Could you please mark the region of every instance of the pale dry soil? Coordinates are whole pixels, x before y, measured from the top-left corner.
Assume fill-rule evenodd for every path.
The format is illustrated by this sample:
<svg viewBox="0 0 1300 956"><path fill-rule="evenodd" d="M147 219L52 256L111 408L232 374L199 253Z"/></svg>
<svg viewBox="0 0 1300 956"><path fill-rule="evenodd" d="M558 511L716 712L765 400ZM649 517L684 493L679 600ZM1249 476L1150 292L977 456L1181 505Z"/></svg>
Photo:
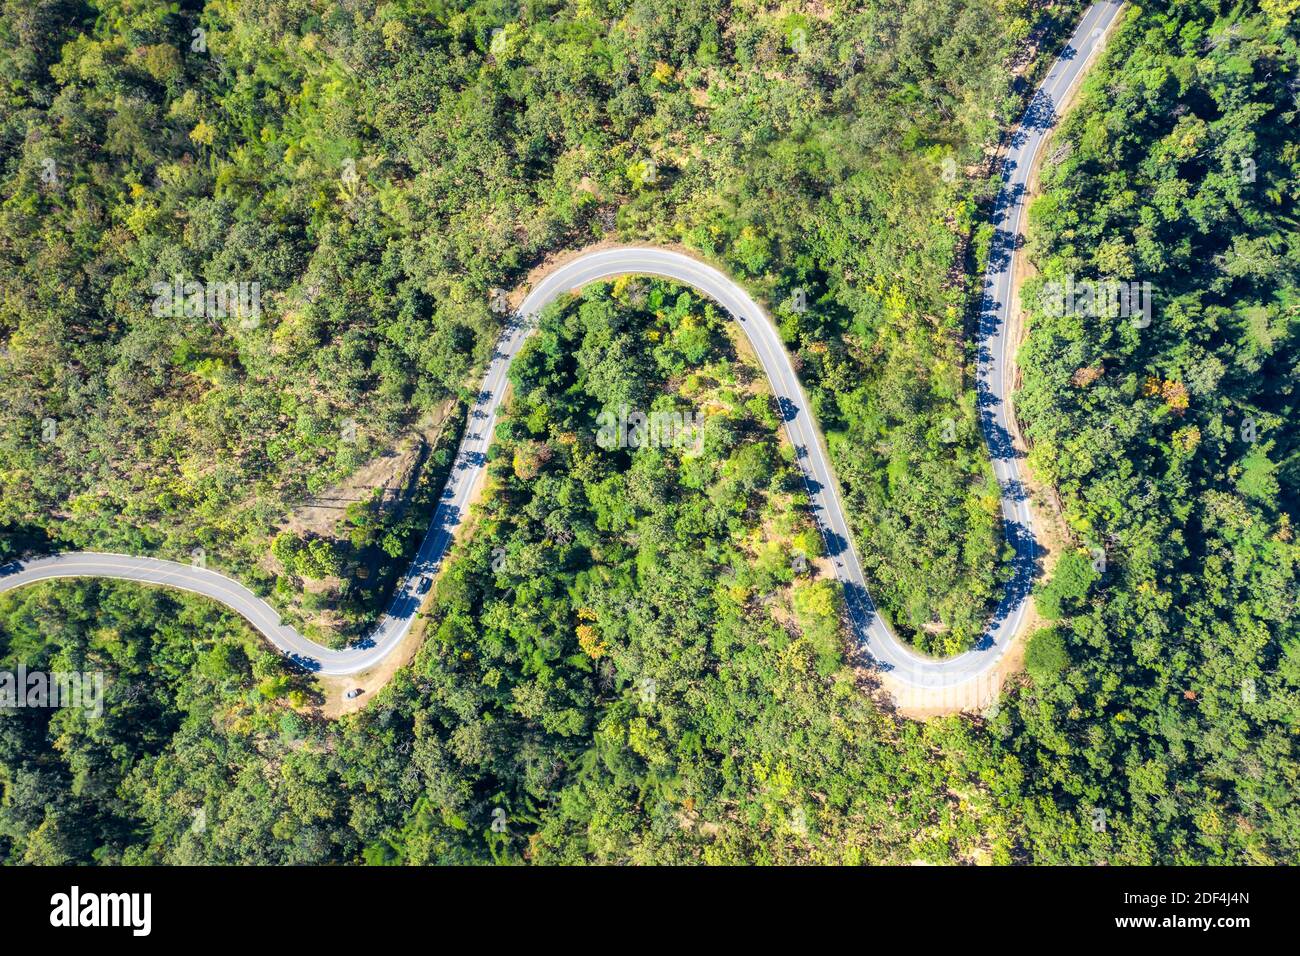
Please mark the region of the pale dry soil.
<svg viewBox="0 0 1300 956"><path fill-rule="evenodd" d="M378 491L380 512L400 515L408 506L427 456L437 446L456 402L448 399L399 436L392 447L362 465L348 478L308 499L288 514L275 533L290 532L302 538L317 537L338 541L344 536L340 528L350 504L368 500ZM340 624L329 606L308 613L299 602L297 610L309 631L331 634ZM342 579L333 576L318 580L307 579L302 582L302 593L333 593L342 585ZM283 570L271 553L269 543L261 565L271 573L280 574ZM363 578L371 571L368 567L358 567L349 572Z"/></svg>

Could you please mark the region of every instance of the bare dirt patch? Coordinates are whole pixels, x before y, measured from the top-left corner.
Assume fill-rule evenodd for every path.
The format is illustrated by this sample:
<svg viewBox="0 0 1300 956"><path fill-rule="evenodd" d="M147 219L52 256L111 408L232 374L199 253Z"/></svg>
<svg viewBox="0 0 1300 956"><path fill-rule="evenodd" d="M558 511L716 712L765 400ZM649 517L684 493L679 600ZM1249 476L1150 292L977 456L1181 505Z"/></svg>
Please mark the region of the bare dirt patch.
<svg viewBox="0 0 1300 956"><path fill-rule="evenodd" d="M455 403L448 399L431 415L400 437L393 447L364 464L345 480L315 496L290 513L281 529L303 536L310 535L328 537L333 535L337 524L350 504L367 500L377 492L380 496L380 508L386 511L400 508L406 500L425 450L435 447L447 418Z"/></svg>
<svg viewBox="0 0 1300 956"><path fill-rule="evenodd" d="M362 710L393 677L399 669L410 663L423 642L427 625L422 606L420 614L405 637L392 652L373 668L353 675L343 676L317 676L316 681L325 699L318 712L326 719L333 719ZM347 699L344 694L357 688L363 692L353 699Z"/></svg>
<svg viewBox="0 0 1300 956"><path fill-rule="evenodd" d="M318 538L341 544L347 533L344 522L349 506L374 500L382 514L399 517L411 503L421 471L431 451L436 448L457 402L450 398L397 437L392 446L358 468L346 479L310 498L288 514L275 533L289 533L301 539ZM302 600L295 600L294 608L308 632L317 631L325 636L339 631L341 620L329 602L329 596L337 593L343 582L339 577L327 577L317 580L303 579L302 595L323 595L324 599L316 610L307 610ZM269 547L260 564L268 571L277 575L285 572ZM363 564L349 571L363 579L374 570Z"/></svg>

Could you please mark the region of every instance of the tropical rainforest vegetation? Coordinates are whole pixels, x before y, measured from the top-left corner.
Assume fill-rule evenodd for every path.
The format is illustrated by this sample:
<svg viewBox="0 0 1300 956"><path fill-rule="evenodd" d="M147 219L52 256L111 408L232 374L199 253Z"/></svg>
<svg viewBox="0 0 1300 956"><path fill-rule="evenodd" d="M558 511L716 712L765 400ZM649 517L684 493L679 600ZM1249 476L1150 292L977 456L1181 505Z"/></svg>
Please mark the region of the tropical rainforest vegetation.
<svg viewBox="0 0 1300 956"><path fill-rule="evenodd" d="M105 582L47 583L0 597L0 666L106 672L105 717L29 708L0 716L0 856L10 862L910 862L1295 862L1300 846L1296 429L1300 58L1293 0L1134 4L1050 147L1029 224L1028 328L1018 405L1036 478L1058 490L1068 542L1037 603L1046 620L994 712L919 722L895 716L851 651L762 378L710 303L662 281L623 280L553 306L512 371L513 399L496 435L482 508L435 589L418 658L358 715L323 721L315 689L226 612L186 595ZM903 634L936 653L968 647L998 590L1002 539L970 389L969 307L989 238L979 208L993 188L988 150L1024 101L1013 73L1038 67L1078 4L910 2L792 6L694 3L104 3L0 5L1 157L0 552L91 547L185 556L195 548L287 605L305 578L341 571L361 553L283 537L285 514L353 472L447 398L464 398L501 324L492 299L547 254L609 236L679 242L720 262L772 304L826 432L875 596ZM1153 283L1153 322L1055 312L1039 302L1042 284L1065 277ZM690 442L607 448L597 440L600 411L621 406L704 416ZM155 282L259 282L261 313L179 316L155 307ZM358 550L386 539L359 514Z"/></svg>
<svg viewBox="0 0 1300 956"><path fill-rule="evenodd" d="M1294 3L1264 2L1259 10L1200 3L1155 5L1118 32L1103 68L1088 81L1084 103L1067 120L1043 172L1045 195L1032 206L1029 253L1042 274L1025 291L1059 278L1152 282L1155 300L1150 323L1109 315L1063 315L1037 306L1019 359L1025 384L1016 404L1033 447L1028 460L1038 477L1057 486L1080 551L1060 567L1038 607L1054 619L1069 662L1056 679L1021 703L1006 739L1031 776L1108 812L1125 858L1266 862L1297 859L1297 731L1300 720L1300 551L1293 526L1300 496L1300 233L1296 213L1300 189L1300 71ZM1040 800L1027 812L1055 815L1060 809ZM1089 858L1083 848L1055 848L1072 860Z"/></svg>

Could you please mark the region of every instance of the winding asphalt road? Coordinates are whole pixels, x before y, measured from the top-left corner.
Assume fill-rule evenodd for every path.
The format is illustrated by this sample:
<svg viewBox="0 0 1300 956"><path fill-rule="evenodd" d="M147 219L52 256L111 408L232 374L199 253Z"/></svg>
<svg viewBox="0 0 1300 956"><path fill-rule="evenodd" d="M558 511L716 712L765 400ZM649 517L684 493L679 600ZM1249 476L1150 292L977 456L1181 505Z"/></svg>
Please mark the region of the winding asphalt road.
<svg viewBox="0 0 1300 956"><path fill-rule="evenodd" d="M455 462L425 540L384 617L366 639L341 651L321 647L280 622L277 611L236 581L207 568L157 559L88 552L68 553L14 562L0 568L0 592L56 577L106 577L174 587L205 595L239 613L286 655L308 669L325 675L350 675L380 663L408 633L424 595L467 510L473 487L485 468L488 444L505 391L509 365L531 332L539 311L562 295L594 282L629 274L661 276L693 287L725 308L741 325L769 378L810 494L810 501L857 632L872 656L900 684L921 689L959 689L990 675L1021 623L1032 583L1038 547L1011 435L1008 404L1011 344L1008 339L1015 243L1023 212L1028 172L1058 109L1091 58L1123 3L1099 2L1089 8L1063 52L1035 94L1018 129L1012 135L994 211L995 236L987 272L978 335L977 392L983 430L1002 495L1003 522L1015 551L1012 580L989 626L974 650L950 659L925 658L899 641L872 604L819 428L778 333L764 310L736 283L716 269L679 252L647 247L618 247L589 252L552 269L529 294L505 332L490 363Z"/></svg>

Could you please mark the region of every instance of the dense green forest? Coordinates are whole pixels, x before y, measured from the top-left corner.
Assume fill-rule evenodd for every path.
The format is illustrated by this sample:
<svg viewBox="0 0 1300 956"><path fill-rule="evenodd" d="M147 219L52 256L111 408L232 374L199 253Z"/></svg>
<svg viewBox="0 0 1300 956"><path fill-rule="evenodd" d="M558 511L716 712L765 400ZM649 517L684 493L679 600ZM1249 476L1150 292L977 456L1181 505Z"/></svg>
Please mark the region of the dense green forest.
<svg viewBox="0 0 1300 956"><path fill-rule="evenodd" d="M1151 281L1155 299L1149 323L1110 315L1061 315L1037 305L1019 358L1025 385L1017 401L1038 476L1057 485L1081 551L1061 567L1041 609L1051 614L1068 659L1059 680L1020 704L1007 740L1033 779L1052 780L1063 792L1107 810L1122 830L1120 859L1162 858L1294 862L1300 854L1297 741L1300 724L1300 550L1292 523L1300 501L1300 206L1300 82L1295 3L1264 2L1262 14L1210 3L1157 5L1117 34L1104 69L1088 80L1086 100L1065 124L1043 173L1046 195L1031 207L1030 254L1042 273L1027 289L1027 299L1051 281ZM1038 800L1026 812L1054 816L1060 809Z"/></svg>
<svg viewBox="0 0 1300 956"><path fill-rule="evenodd" d="M816 544L762 379L710 304L666 283L625 280L554 306L512 372L515 393L491 453L490 485L474 527L439 582L420 655L362 713L331 723L313 715L314 690L231 616L189 596L108 583L44 584L0 597L0 665L106 671L106 718L29 709L0 717L0 853L8 862L689 862L1295 862L1300 856L1300 647L1296 540L1300 142L1300 64L1293 1L1154 3L1132 8L1051 147L1028 230L1030 322L1018 402L1036 475L1058 488L1073 544L1039 594L1048 621L994 713L917 722L892 715L836 630L838 592L817 576ZM464 389L498 329L488 298L547 252L608 235L680 241L717 259L772 303L825 426L874 591L902 630L935 651L964 647L996 592L1001 538L966 379L969 268L988 245L977 204L992 188L980 161L1020 102L1008 75L1032 42L1072 21L1076 5L897 3L791 8L648 3L522 6L242 4L5 4L0 39L5 80L0 479L10 549L38 542L184 554L197 543L254 580L281 516L303 496L344 476L435 403ZM152 314L152 284L174 275L263 283L261 321L181 322ZM1152 282L1153 322L1055 312L1039 292L1062 278ZM599 411L618 405L705 414L697 437L670 447L604 448L597 440ZM362 423L354 443L337 440L345 417Z"/></svg>

